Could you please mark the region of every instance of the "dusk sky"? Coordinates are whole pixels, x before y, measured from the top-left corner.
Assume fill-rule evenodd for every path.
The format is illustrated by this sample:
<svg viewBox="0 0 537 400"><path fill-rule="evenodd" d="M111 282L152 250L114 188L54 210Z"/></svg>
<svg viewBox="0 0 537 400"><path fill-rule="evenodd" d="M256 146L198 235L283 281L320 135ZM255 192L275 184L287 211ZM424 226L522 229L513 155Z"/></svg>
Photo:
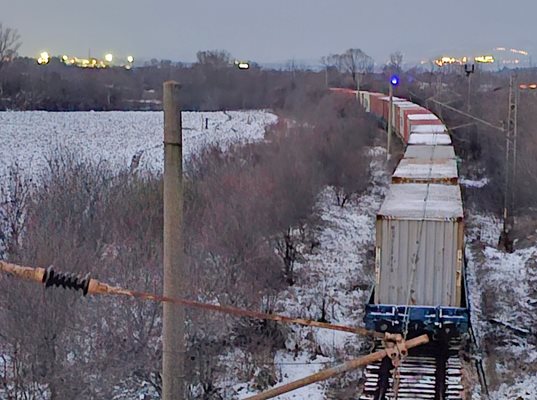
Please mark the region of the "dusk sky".
<svg viewBox="0 0 537 400"><path fill-rule="evenodd" d="M314 61L330 53L341 52L350 47L361 48L378 62L384 62L392 51L401 50L407 60L417 60L449 52L459 55L486 51L498 46L521 48L534 53L537 49L537 0L405 0L269 0L45 0L0 0L0 21L19 30L23 43L20 51L21 55L34 56L44 49L55 54L87 55L89 48L97 58L109 51L121 56L132 54L138 59L165 58L177 61L194 61L197 50L212 49L227 49L234 57L262 62L282 62L292 59Z"/></svg>

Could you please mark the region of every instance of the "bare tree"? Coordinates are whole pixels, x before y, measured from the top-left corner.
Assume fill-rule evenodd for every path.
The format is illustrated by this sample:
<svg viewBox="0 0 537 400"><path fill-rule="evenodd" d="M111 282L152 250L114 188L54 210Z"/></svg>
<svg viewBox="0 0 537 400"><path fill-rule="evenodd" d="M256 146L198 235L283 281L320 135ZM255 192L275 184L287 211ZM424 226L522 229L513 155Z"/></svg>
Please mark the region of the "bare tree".
<svg viewBox="0 0 537 400"><path fill-rule="evenodd" d="M395 52L390 54L390 58L389 62L387 66L391 73L400 73L402 69L403 59L403 55L401 51L397 51Z"/></svg>
<svg viewBox="0 0 537 400"><path fill-rule="evenodd" d="M20 36L17 30L9 27L4 27L0 21L0 71L5 63L11 61L17 54L17 52L21 44ZM2 83L0 80L0 96L3 92Z"/></svg>
<svg viewBox="0 0 537 400"><path fill-rule="evenodd" d="M231 54L224 50L207 50L205 51L199 51L196 55L198 64L215 67L219 67L228 66L231 61Z"/></svg>
<svg viewBox="0 0 537 400"><path fill-rule="evenodd" d="M20 46L21 45L20 36L17 30L9 27L5 27L0 21L0 69L2 68L3 64L11 60L15 57Z"/></svg>
<svg viewBox="0 0 537 400"><path fill-rule="evenodd" d="M363 51L360 49L354 48L350 48L342 54L335 56L338 61L337 65L341 72L351 74L354 83L356 87L359 87L359 82L361 79L361 74L372 71L374 64L373 59Z"/></svg>
<svg viewBox="0 0 537 400"><path fill-rule="evenodd" d="M329 56L325 56L321 57L320 62L323 66L325 70L325 86L328 87L329 78L328 73L329 75L329 70L333 68L336 68L338 63L337 56L333 55L327 55Z"/></svg>

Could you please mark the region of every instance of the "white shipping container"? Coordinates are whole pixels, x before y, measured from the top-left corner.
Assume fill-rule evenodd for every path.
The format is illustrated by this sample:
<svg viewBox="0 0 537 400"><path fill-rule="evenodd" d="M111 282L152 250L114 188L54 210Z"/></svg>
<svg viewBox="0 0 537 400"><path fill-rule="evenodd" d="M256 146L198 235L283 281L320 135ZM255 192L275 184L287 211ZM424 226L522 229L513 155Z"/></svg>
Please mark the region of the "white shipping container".
<svg viewBox="0 0 537 400"><path fill-rule="evenodd" d="M420 125L412 126L410 132L412 134L443 133L447 132L445 125L441 124L437 124L439 125Z"/></svg>
<svg viewBox="0 0 537 400"><path fill-rule="evenodd" d="M440 119L435 115L431 113L426 113L428 114L410 114L407 116L410 121L435 121Z"/></svg>
<svg viewBox="0 0 537 400"><path fill-rule="evenodd" d="M431 133L427 134L424 133L420 134L411 134L409 138L408 144L411 145L452 145L451 139L449 135L444 133Z"/></svg>
<svg viewBox="0 0 537 400"><path fill-rule="evenodd" d="M402 158L392 176L392 183L433 183L454 184L458 184L458 174L456 161L453 159L440 159L442 158L431 159L411 158L413 159Z"/></svg>
<svg viewBox="0 0 537 400"><path fill-rule="evenodd" d="M377 216L376 235L376 277L375 304L408 305L431 306L459 307L461 303L462 289L462 275L464 228L462 203L459 185L419 184L392 184L385 200Z"/></svg>
<svg viewBox="0 0 537 400"><path fill-rule="evenodd" d="M428 160L435 159L456 159L456 158L453 146L438 146L416 145L411 146L407 146L404 156L405 159L410 159L415 158Z"/></svg>
<svg viewBox="0 0 537 400"><path fill-rule="evenodd" d="M370 92L364 91L360 91L360 92L362 96L362 101L361 103L365 111L369 113L371 111L370 106Z"/></svg>

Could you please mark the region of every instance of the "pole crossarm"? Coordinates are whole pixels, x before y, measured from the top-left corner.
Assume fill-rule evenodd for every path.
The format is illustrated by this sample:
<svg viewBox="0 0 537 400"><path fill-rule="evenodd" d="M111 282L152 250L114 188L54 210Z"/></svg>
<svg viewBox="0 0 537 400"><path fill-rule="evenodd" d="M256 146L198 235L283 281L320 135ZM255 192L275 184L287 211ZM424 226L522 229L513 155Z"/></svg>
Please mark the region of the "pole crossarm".
<svg viewBox="0 0 537 400"><path fill-rule="evenodd" d="M0 261L0 271L11 275L17 278L42 283L47 287L54 286L83 291L83 295L105 295L122 296L156 302L171 303L191 308L207 310L242 317L264 320L270 320L287 324L292 324L344 332L383 339L384 334L362 328L321 322L300 318L294 318L278 314L273 314L243 309L235 307L207 303L181 298L174 298L166 296L162 296L146 292L135 291L111 285L89 277L89 274L83 277L72 274L59 273L50 267L48 269L27 267L2 261Z"/></svg>

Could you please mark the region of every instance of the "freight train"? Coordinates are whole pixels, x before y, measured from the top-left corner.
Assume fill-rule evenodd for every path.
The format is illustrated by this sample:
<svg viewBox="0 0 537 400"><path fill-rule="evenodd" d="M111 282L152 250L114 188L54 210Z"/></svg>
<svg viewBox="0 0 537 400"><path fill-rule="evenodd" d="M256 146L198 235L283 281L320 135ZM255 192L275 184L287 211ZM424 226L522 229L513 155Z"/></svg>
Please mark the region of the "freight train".
<svg viewBox="0 0 537 400"><path fill-rule="evenodd" d="M437 335L456 336L467 331L469 323L464 266L464 216L461 192L458 180L457 160L448 130L439 118L427 109L405 99L392 97L392 124L395 133L406 146L405 152L394 171L386 197L377 215L376 226L375 269L375 282L369 303L366 307L365 323L367 328L382 332L413 334L425 332ZM358 91L357 96L363 108L385 125L388 119L390 103L389 97L380 93Z"/></svg>

